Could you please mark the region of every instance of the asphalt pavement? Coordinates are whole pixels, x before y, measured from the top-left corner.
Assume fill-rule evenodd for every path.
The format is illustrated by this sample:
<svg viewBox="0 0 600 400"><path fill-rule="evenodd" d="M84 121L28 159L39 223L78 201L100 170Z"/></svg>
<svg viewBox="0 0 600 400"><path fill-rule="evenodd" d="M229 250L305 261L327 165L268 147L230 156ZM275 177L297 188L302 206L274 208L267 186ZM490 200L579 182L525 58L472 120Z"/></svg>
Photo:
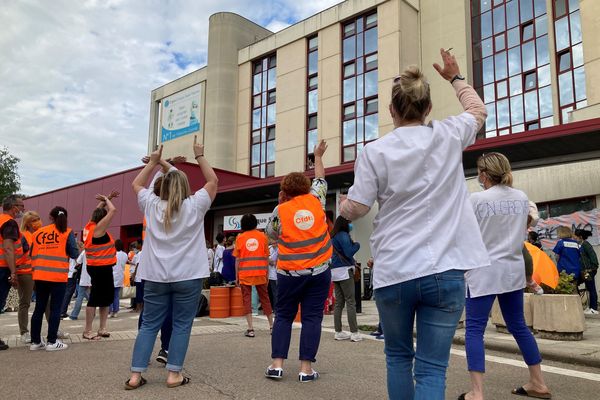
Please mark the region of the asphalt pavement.
<svg viewBox="0 0 600 400"><path fill-rule="evenodd" d="M215 320L200 317L195 320L184 372L191 377L191 384L173 389L165 386L166 372L160 363L153 361L144 375L150 383L134 391L124 391L123 385L128 376L128 371L135 332L137 314L124 312L109 322L112 338L94 342L82 341L83 321L63 321L60 328L71 333L69 350L58 352L32 351L19 343L15 334L16 314L8 313L0 316L0 337L9 338L11 349L0 352L0 375L2 383L2 399L104 399L108 398L131 399L164 399L179 398L202 399L383 399L387 397L385 361L382 342L369 337L361 342L333 341L332 316L325 316L321 345L315 367L321 374L321 379L311 383L299 383L297 379L299 326L295 326L290 351L290 359L285 367L285 378L281 381L270 381L263 377L264 368L270 363L270 337L265 317L258 317L255 324L256 338L244 338L245 323L242 318ZM600 370L583 365L550 361L544 361L545 378L552 391L554 399L587 400L600 398ZM527 381L527 370L519 355L512 352L488 350L487 354L486 399L516 399L509 391ZM454 345L452 351L448 376L446 398L453 399L468 389L468 376L463 346ZM371 302L365 302L359 324L366 325L376 323L377 317Z"/></svg>

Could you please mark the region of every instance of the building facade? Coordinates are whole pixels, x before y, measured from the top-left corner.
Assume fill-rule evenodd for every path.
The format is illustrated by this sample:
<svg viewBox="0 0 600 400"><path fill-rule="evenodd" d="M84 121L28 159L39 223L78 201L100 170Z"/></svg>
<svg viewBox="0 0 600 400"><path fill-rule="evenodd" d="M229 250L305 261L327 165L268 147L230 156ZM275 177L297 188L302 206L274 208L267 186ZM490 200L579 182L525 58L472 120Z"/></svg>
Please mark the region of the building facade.
<svg viewBox="0 0 600 400"><path fill-rule="evenodd" d="M196 88L200 122L195 132L203 139L208 160L218 168L258 178L253 187L221 204L213 225L217 230L226 223L221 218L238 211L266 212L275 205L273 196L282 176L295 170L312 174L312 149L318 140L326 139L330 147L324 158L330 189L329 209L335 213L337 193L344 192L353 182L353 161L365 145L393 130L388 107L393 78L407 65L418 65L429 78L433 103L431 118L438 119L462 112L450 85L439 77L431 65L439 60L439 48L452 48L464 74L483 99L490 114L474 145L464 152L464 166L470 190L477 190L475 162L480 153L499 150L509 157L515 170L515 186L524 190L539 205L543 217L553 217L578 211L594 211L600 200L600 89L591 83L600 78L600 1L585 0L347 0L274 34L234 13L219 13L210 17L207 66L152 91L148 151L162 143L165 156L191 155L192 135L185 132L185 120L179 133L168 128L169 100ZM364 262L369 257L368 240L374 211L356 224L357 240L364 244L358 258Z"/></svg>

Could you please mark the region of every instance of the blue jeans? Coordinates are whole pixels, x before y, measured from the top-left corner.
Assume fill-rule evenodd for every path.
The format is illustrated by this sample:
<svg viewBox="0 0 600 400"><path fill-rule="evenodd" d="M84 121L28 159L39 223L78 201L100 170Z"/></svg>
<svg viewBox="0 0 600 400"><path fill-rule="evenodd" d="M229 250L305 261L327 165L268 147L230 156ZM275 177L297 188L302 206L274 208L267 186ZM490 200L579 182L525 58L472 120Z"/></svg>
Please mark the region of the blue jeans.
<svg viewBox="0 0 600 400"><path fill-rule="evenodd" d="M465 294L464 271L451 270L442 273L430 275L375 290L375 299L384 331L385 349L387 368L387 383L389 399L397 400L444 400L445 390L446 372L453 337L464 306ZM413 330L415 315L417 323L417 344L416 355L413 346ZM414 361L414 381L413 378L413 359Z"/></svg>
<svg viewBox="0 0 600 400"><path fill-rule="evenodd" d="M82 305L84 297L87 300L89 300L89 295L90 287L88 286L80 286L78 283L77 288L77 297L74 306L73 310L71 311L70 318L73 319L77 319L79 315Z"/></svg>
<svg viewBox="0 0 600 400"><path fill-rule="evenodd" d="M166 316L162 325L160 329L161 334L160 338L161 342L161 349L169 352L169 344L172 334L173 329L172 314L172 304L169 304L169 308ZM138 330L140 329L143 321L143 312L141 312L138 321Z"/></svg>
<svg viewBox="0 0 600 400"><path fill-rule="evenodd" d="M115 286L114 291L113 303L110 305L109 310L110 313L117 313L120 309L120 293L121 287L116 287Z"/></svg>
<svg viewBox="0 0 600 400"><path fill-rule="evenodd" d="M303 276L295 277L278 274L277 285L277 301L276 316L273 328L272 339L272 358L280 358L287 359L291 337L292 324L300 306L301 310L301 320L302 326L300 338L300 344L299 359L314 362L320 342L321 332L321 326L323 318L323 306L328 294L331 281L331 272L328 268L326 271L314 276Z"/></svg>
<svg viewBox="0 0 600 400"><path fill-rule="evenodd" d="M10 270L7 266L6 268L0 268L0 312L4 310L6 304L6 300L11 287L9 280L10 276Z"/></svg>
<svg viewBox="0 0 600 400"><path fill-rule="evenodd" d="M35 287L37 292L35 308L31 320L31 339L32 343L41 343L41 330L44 313L49 301L50 305L50 314L48 320L48 326L47 343L52 344L56 342L60 321L61 310L66 290L66 283L60 282L54 282L35 280Z"/></svg>
<svg viewBox="0 0 600 400"><path fill-rule="evenodd" d="M163 323L171 305L173 313L173 330L169 346L168 362L166 368L170 371L178 372L182 370L188 346L193 321L196 314L199 302L199 297L202 286L202 279L194 279L180 282L164 283L144 281L144 298L143 321L137 336L133 351L131 372L143 372L147 370L148 365L157 334Z"/></svg>
<svg viewBox="0 0 600 400"><path fill-rule="evenodd" d="M484 334L491 308L496 297L498 298L499 305L508 330L514 337L519 347L525 361L528 366L539 364L542 360L536 341L526 324L523 309L523 289L496 295L490 295L466 299L466 321L465 346L467 358L468 370L471 371L485 373L485 365Z"/></svg>

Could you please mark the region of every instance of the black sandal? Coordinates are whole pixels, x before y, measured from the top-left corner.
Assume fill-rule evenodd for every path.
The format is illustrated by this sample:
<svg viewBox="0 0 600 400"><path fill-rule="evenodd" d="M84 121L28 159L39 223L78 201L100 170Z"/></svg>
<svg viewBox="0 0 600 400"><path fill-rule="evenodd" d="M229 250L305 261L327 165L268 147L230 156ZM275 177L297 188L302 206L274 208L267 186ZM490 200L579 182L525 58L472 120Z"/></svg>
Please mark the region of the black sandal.
<svg viewBox="0 0 600 400"><path fill-rule="evenodd" d="M172 384L167 383L167 387L169 388L173 388L185 385L189 383L191 381L189 377L183 377L183 378L180 382L174 383L170 383Z"/></svg>
<svg viewBox="0 0 600 400"><path fill-rule="evenodd" d="M139 388L147 383L147 381L145 378L141 377L140 376L140 380L137 385L131 385L130 383L130 379L128 379L125 383L125 390L134 390Z"/></svg>
<svg viewBox="0 0 600 400"><path fill-rule="evenodd" d="M247 337L255 338L253 337L255 337L255 333L253 329L248 329L247 331L246 329L245 336Z"/></svg>
<svg viewBox="0 0 600 400"><path fill-rule="evenodd" d="M536 390L531 390L527 391L524 387L520 387L515 389L514 389L510 392L514 395L515 395L534 398L541 399L551 399L552 397L551 393L549 392L544 393L535 391Z"/></svg>

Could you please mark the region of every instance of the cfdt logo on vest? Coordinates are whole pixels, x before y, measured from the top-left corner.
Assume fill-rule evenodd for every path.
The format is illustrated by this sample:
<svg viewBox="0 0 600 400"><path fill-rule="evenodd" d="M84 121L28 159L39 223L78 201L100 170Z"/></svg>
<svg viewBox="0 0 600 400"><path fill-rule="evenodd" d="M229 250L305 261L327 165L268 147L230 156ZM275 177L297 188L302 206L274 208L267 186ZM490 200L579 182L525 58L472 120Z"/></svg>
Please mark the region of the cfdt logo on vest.
<svg viewBox="0 0 600 400"><path fill-rule="evenodd" d="M304 209L297 211L294 216L294 223L297 228L301 230L306 230L310 229L314 225L315 219L313 214L311 211Z"/></svg>
<svg viewBox="0 0 600 400"><path fill-rule="evenodd" d="M246 245L247 250L252 252L257 250L259 246L258 240L253 238L251 238L247 240Z"/></svg>
<svg viewBox="0 0 600 400"><path fill-rule="evenodd" d="M36 236L36 241L38 245L45 245L58 244L58 234L55 232L45 232Z"/></svg>

